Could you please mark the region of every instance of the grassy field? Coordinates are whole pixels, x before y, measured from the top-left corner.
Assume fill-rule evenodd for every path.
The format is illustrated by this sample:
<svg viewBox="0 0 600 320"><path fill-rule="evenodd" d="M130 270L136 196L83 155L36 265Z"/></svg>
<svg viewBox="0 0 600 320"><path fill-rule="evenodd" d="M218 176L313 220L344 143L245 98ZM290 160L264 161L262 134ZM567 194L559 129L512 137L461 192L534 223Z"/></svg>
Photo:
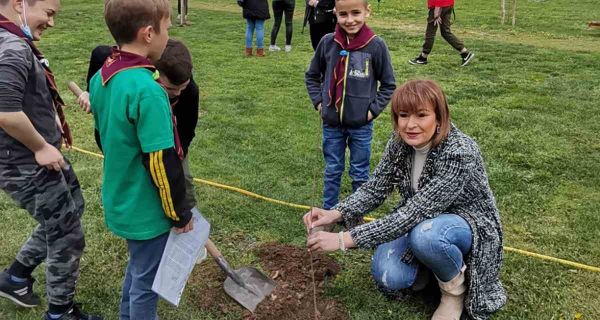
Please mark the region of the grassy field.
<svg viewBox="0 0 600 320"><path fill-rule="evenodd" d="M454 124L478 141L485 158L490 180L502 215L506 245L600 267L600 85L600 30L586 30L586 21L600 19L596 0L533 0L519 1L516 27L499 24L499 2L477 0L457 3L454 30L476 54L474 62L466 68L459 67L459 56L439 37L427 66L413 67L406 62L420 51L426 13L423 0L383 1L369 22L389 46L398 83L414 77L429 77L441 83L449 98ZM303 204L319 203L313 192L313 176L318 175L317 189L321 188L322 157L316 146L320 138L319 119L309 103L302 77L312 55L308 33L300 34L303 4L297 0L292 53L268 53L264 59L242 57L245 23L235 2L222 0L191 0L189 28L172 27L171 35L185 41L192 51L195 65L194 76L201 89L201 116L196 138L189 151L194 176L247 189L276 199ZM507 252L502 277L510 301L493 319L600 319L600 275ZM305 239L300 210L261 201L200 184L196 189L202 211L213 224L212 236L233 265L252 264L257 260L246 247L269 241L302 245ZM67 152L81 181L88 208L83 219L87 244L78 285L78 300L84 302L86 310L104 314L107 319L117 319L120 286L127 257L124 241L106 231L99 202L101 160L75 152ZM96 151L92 135L93 119L76 108L73 97L66 90L67 81L84 82L90 52L96 45L113 43L102 18L103 1L65 0L55 28L49 31L39 47L48 55L69 107L68 114L78 147ZM344 269L326 293L343 301L354 319L427 319L433 308L414 299L403 303L388 301L377 292L369 274L370 251L354 251L345 255L335 255ZM0 194L0 266L8 265L34 225L34 221L4 195ZM200 310L186 295L179 309L160 303L161 319L239 319L240 313L221 315L214 310ZM376 121L372 165L376 165L391 130L388 110ZM0 319L39 319L43 309L21 310L4 300L0 301ZM37 293L43 295L43 266L35 271ZM385 214L394 204L389 200L375 215ZM350 183L345 177L343 193L350 192ZM266 42L273 22L266 23ZM281 29L277 44L282 45L284 34ZM202 274L201 266L193 272Z"/></svg>

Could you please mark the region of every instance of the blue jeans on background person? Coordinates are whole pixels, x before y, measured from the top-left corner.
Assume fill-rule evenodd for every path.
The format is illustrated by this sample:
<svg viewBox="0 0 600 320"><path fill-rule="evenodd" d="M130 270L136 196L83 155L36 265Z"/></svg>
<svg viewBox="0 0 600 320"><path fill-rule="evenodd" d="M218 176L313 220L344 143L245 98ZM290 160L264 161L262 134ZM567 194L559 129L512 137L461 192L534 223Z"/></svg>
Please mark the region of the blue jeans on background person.
<svg viewBox="0 0 600 320"><path fill-rule="evenodd" d="M362 184L368 180L369 176L373 122L367 124L358 128L333 127L323 123L323 151L325 162L323 200L323 208L328 210L337 204L339 200L340 187L342 175L345 169L345 155L347 146L350 150L350 164L349 175L352 181L352 192L356 191Z"/></svg>
<svg viewBox="0 0 600 320"><path fill-rule="evenodd" d="M245 36L246 48L252 48L252 41L254 32L256 29L256 48L260 49L264 48L264 26L265 20L260 20L246 19L247 23L246 34Z"/></svg>
<svg viewBox="0 0 600 320"><path fill-rule="evenodd" d="M374 253L371 270L373 277L379 286L392 291L409 288L415 283L420 264L432 271L441 281L446 282L457 276L464 264L464 256L470 251L472 243L472 233L469 225L463 218L454 214L442 214L435 218L423 221L416 226L408 233L395 240L379 245ZM408 248L412 250L415 258L410 264L400 260Z"/></svg>
<svg viewBox="0 0 600 320"><path fill-rule="evenodd" d="M158 295L152 291L152 285L170 232L164 234L149 240L127 240L129 259L123 284L122 296L120 310L120 320L151 320L158 319L157 314L157 309Z"/></svg>

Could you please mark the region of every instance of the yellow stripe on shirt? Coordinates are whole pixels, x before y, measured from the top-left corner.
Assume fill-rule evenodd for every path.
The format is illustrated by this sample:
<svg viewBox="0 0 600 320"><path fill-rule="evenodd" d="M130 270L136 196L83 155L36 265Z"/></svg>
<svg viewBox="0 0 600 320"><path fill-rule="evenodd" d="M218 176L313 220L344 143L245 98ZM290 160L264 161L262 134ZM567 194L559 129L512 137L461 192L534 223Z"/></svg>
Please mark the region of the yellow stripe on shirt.
<svg viewBox="0 0 600 320"><path fill-rule="evenodd" d="M167 216L167 217L171 218L169 214L165 199L166 199L164 187L158 168L158 163L157 165L158 157L158 153L153 151L150 155L150 168L151 174L155 183L159 190L159 193L163 210Z"/></svg>
<svg viewBox="0 0 600 320"><path fill-rule="evenodd" d="M164 182L168 211L170 213L171 217L174 221L179 221L179 219L175 211L170 191L170 187L169 182L166 175L166 171L164 167L163 158L163 152L161 149L158 153L159 155L158 168L160 171L160 175L158 176L161 176Z"/></svg>

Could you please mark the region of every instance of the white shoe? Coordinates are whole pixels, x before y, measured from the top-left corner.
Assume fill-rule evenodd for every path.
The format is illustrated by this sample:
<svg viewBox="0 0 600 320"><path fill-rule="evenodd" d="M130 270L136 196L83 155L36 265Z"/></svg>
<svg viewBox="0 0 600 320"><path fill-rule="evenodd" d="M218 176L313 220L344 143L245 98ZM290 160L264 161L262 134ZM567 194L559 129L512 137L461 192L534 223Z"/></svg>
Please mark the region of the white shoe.
<svg viewBox="0 0 600 320"><path fill-rule="evenodd" d="M269 51L272 52L280 51L281 49L281 48L275 45L270 45L269 47Z"/></svg>
<svg viewBox="0 0 600 320"><path fill-rule="evenodd" d="M290 45L285 45L285 52L291 52L292 48L292 46Z"/></svg>
<svg viewBox="0 0 600 320"><path fill-rule="evenodd" d="M199 256L196 261L196 264L201 264L207 257L207 251L206 247L204 247L201 252Z"/></svg>

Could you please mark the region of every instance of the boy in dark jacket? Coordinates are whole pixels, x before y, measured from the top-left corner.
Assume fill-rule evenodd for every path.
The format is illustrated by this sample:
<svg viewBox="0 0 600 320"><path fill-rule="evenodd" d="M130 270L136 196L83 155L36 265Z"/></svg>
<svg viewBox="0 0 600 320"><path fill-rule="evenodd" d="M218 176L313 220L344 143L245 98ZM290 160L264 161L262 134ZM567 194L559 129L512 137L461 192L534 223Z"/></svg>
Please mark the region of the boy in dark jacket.
<svg viewBox="0 0 600 320"><path fill-rule="evenodd" d="M461 66L465 66L471 61L474 56L474 54L465 47L461 40L456 37L452 32L450 28L452 23L452 17L454 10L454 0L428 0L428 7L429 11L425 38L422 51L420 55L413 59L409 60L409 63L415 65L422 65L427 64L427 57L431 52L434 42L438 26L439 26L442 37L454 48L461 53Z"/></svg>
<svg viewBox="0 0 600 320"><path fill-rule="evenodd" d="M368 180L373 126L372 120L382 112L388 103L396 86L390 56L385 42L372 31L364 22L370 14L370 6L366 0L336 0L337 27L335 32L324 36L317 47L309 68L305 74L305 82L314 107L319 111L323 122L323 150L325 161L323 208L329 209L338 203L341 176L345 169L345 152L347 146L350 150L350 167L349 174L352 180L352 188L353 192Z"/></svg>
<svg viewBox="0 0 600 320"><path fill-rule="evenodd" d="M245 39L245 56L247 57L252 56L252 40L255 29L256 31L256 45L257 49L256 54L259 58L264 56L264 26L265 20L270 19L269 8L267 0L237 0L237 2L243 9L243 18L247 20L247 25Z"/></svg>

